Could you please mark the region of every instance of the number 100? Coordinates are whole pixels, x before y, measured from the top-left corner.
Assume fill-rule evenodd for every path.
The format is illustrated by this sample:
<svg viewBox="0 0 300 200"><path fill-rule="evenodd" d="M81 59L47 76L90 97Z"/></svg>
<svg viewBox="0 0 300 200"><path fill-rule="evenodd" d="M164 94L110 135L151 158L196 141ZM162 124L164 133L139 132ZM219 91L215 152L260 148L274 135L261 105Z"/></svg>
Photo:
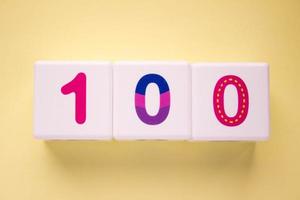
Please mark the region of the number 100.
<svg viewBox="0 0 300 200"><path fill-rule="evenodd" d="M137 82L135 92L135 96L132 102L135 108L137 116L143 123L150 125L157 125L163 123L168 117L170 109L172 109L172 99L171 101L172 92L169 88L168 82L162 75L151 73L143 75ZM213 100L212 98L214 112L217 120L222 124L226 126L237 126L243 123L247 116L249 105L249 96L247 87L244 81L239 77L235 75L226 75L220 78L216 83L213 92ZM87 92L87 80L88 78L84 72L80 72L72 80L61 87L61 92L63 95L67 95L71 93L75 93L75 121L79 124L85 124L87 113L86 105ZM160 96L160 105L157 114L153 116L149 115L146 109L145 100L146 88L151 83L158 85ZM233 116L228 116L225 111L224 98L225 88L230 85L235 87L237 91L238 100L237 113ZM132 90L127 92L133 92Z"/></svg>

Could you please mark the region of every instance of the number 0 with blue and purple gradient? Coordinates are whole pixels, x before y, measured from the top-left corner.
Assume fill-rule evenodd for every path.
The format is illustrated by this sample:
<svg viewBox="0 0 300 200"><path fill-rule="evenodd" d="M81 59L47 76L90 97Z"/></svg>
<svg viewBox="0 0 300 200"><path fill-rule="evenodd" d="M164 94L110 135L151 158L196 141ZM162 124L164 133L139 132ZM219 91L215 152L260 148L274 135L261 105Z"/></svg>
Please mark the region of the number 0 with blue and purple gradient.
<svg viewBox="0 0 300 200"><path fill-rule="evenodd" d="M169 87L167 82L161 75L155 74L149 74L145 75L138 81L135 92L135 106L136 112L140 120L149 125L156 125L162 123L167 117L169 113L170 107L170 92ZM160 107L158 112L156 115L152 116L147 113L145 105L145 97L146 89L149 83L154 83L158 85L160 96Z"/></svg>

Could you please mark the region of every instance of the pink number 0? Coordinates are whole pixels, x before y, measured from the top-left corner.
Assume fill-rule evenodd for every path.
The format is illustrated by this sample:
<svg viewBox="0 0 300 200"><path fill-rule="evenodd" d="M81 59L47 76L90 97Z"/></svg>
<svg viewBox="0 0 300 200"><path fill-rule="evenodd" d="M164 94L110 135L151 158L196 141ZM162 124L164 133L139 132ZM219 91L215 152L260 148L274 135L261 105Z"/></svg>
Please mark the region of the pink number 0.
<svg viewBox="0 0 300 200"><path fill-rule="evenodd" d="M85 74L81 72L82 73L78 73L74 79L65 85L61 88L61 92L65 95L69 94L73 92L75 93L75 119L78 124L82 124L85 122L86 118L86 76Z"/></svg>
<svg viewBox="0 0 300 200"><path fill-rule="evenodd" d="M213 100L213 102L215 114L217 118L223 125L230 126L237 126L241 124L246 118L248 113L249 104L249 100L248 91L247 87L243 80L240 77L232 75L228 75L221 78L220 78L216 84L214 91ZM232 85L236 87L238 95L238 107L236 115L232 117L230 117L225 113L224 104L224 95L225 89L228 85Z"/></svg>

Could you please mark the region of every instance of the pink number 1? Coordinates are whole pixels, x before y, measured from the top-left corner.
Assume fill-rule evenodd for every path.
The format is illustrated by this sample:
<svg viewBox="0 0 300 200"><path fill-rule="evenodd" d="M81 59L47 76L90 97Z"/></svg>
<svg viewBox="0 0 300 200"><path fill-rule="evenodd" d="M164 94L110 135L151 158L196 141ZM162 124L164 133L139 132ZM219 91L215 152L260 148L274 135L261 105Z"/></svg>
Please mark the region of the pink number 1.
<svg viewBox="0 0 300 200"><path fill-rule="evenodd" d="M73 92L75 93L75 119L78 124L82 124L85 122L86 118L86 77L85 73L81 73L83 72L79 73L78 73L74 79L68 83L64 85L61 89L61 92L65 95L69 94Z"/></svg>

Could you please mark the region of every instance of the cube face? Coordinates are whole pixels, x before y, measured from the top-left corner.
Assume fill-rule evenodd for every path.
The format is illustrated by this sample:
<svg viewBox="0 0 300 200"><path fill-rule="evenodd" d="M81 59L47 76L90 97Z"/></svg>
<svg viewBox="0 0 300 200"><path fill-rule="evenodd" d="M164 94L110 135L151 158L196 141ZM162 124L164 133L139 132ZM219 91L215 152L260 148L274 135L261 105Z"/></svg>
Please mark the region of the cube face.
<svg viewBox="0 0 300 200"><path fill-rule="evenodd" d="M153 139L179 140L191 138L191 72L188 63L184 62L146 62L116 62L114 65L113 77L114 91L113 115L114 131L113 137L118 140Z"/></svg>
<svg viewBox="0 0 300 200"><path fill-rule="evenodd" d="M112 66L110 62L58 61L38 61L35 66L35 104L34 121L35 137L41 139L93 139L112 139Z"/></svg>
<svg viewBox="0 0 300 200"><path fill-rule="evenodd" d="M268 138L269 134L269 92L268 65L263 63L198 63L192 64L192 140L264 140Z"/></svg>

